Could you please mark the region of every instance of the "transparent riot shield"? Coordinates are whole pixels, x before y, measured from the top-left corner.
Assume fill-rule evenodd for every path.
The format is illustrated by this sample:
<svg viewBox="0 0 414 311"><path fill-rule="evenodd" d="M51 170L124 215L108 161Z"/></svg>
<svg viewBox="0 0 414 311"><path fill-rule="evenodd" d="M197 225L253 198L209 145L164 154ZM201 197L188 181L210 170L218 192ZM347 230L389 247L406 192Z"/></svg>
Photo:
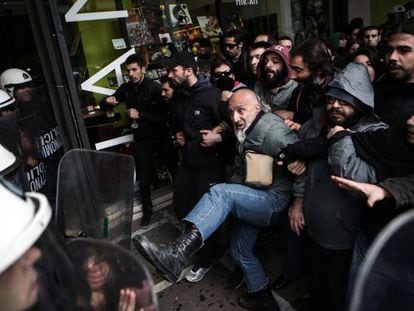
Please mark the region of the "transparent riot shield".
<svg viewBox="0 0 414 311"><path fill-rule="evenodd" d="M366 258L362 266L354 287L349 310L352 311L359 311L380 310L389 311L412 310L414 305L414 209L399 216L389 223L378 236L367 252Z"/></svg>
<svg viewBox="0 0 414 311"><path fill-rule="evenodd" d="M67 244L77 271L80 271L84 279L90 285L91 299L91 304L94 310L118 310L122 290L124 295L127 290L134 293L135 298L130 302L131 306L135 305L134 310L153 311L159 310L155 291L152 279L146 267L130 252L118 246L112 244L106 241L86 238L71 239Z"/></svg>
<svg viewBox="0 0 414 311"><path fill-rule="evenodd" d="M62 157L58 171L58 185L56 205L56 221L60 229L64 231L66 236L84 236L109 240L130 249L131 241L133 198L133 188L135 171L133 158L130 156L107 152L87 150L71 150Z"/></svg>

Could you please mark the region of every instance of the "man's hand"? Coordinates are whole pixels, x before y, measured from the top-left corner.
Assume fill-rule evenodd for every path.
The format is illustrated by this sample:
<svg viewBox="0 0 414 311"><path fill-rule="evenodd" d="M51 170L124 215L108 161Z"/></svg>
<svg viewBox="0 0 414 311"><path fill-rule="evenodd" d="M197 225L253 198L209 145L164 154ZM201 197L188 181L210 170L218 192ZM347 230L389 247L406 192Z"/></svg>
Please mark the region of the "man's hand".
<svg viewBox="0 0 414 311"><path fill-rule="evenodd" d="M373 207L375 203L384 199L393 196L386 189L376 185L360 182L356 182L342 177L332 176L332 180L338 184L341 188L353 191L356 191L361 193L367 197L367 203L369 207Z"/></svg>
<svg viewBox="0 0 414 311"><path fill-rule="evenodd" d="M289 207L288 212L289 220L291 228L297 235L300 235L302 229L303 231L305 224L302 205L303 207L303 199L301 198L295 198L291 206Z"/></svg>
<svg viewBox="0 0 414 311"><path fill-rule="evenodd" d="M215 133L219 133L225 130L224 129L224 128L221 124L217 126L212 129L212 132Z"/></svg>
<svg viewBox="0 0 414 311"><path fill-rule="evenodd" d="M181 131L177 132L176 132L175 136L177 143L181 146L183 146L185 143L185 136L183 132Z"/></svg>
<svg viewBox="0 0 414 311"><path fill-rule="evenodd" d="M118 104L118 102L115 96L110 96L105 99L105 100L107 104L114 106Z"/></svg>
<svg viewBox="0 0 414 311"><path fill-rule="evenodd" d="M220 134L216 133L211 130L201 130L200 132L202 135L202 139L201 145L204 147L210 147L222 141L222 137Z"/></svg>
<svg viewBox="0 0 414 311"><path fill-rule="evenodd" d="M337 125L332 128L331 127L327 135L327 137L328 139L335 135L337 132L344 131L345 129L344 127Z"/></svg>
<svg viewBox="0 0 414 311"><path fill-rule="evenodd" d="M228 102L233 94L233 92L229 91L222 91L221 97L221 101L224 102Z"/></svg>
<svg viewBox="0 0 414 311"><path fill-rule="evenodd" d="M127 116L132 119L138 119L139 117L139 111L134 108L131 108L127 110Z"/></svg>
<svg viewBox="0 0 414 311"><path fill-rule="evenodd" d="M295 175L299 175L303 174L306 170L306 164L304 161L300 160L297 160L292 162L287 165L287 168L289 172ZM277 165L282 166L284 165L283 161L276 161Z"/></svg>
<svg viewBox="0 0 414 311"><path fill-rule="evenodd" d="M300 124L293 121L289 119L285 119L284 122L287 127L293 131L298 132L301 127L301 125Z"/></svg>

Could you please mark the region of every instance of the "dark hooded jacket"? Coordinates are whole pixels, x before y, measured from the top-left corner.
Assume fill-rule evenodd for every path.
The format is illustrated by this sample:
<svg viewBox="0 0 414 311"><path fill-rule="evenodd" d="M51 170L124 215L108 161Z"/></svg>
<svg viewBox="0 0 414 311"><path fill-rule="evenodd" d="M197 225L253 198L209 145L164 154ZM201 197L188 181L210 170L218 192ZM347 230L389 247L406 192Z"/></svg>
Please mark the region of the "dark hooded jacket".
<svg viewBox="0 0 414 311"><path fill-rule="evenodd" d="M185 143L183 147L183 153L184 159L190 166L197 167L203 167L220 163L219 153L216 146L208 147L204 147L199 144L203 141L199 130L211 130L221 122L224 117L220 111L221 99L221 91L210 83L208 79L199 77L198 81L194 86L178 89L174 93L172 101L174 124L174 132L182 131L185 136Z"/></svg>
<svg viewBox="0 0 414 311"><path fill-rule="evenodd" d="M258 80L255 86L255 91L258 95L262 103L268 110L272 111L284 109L288 107L292 93L297 86L297 82L291 79L290 80L291 72L289 51L285 47L278 45L274 45L263 52L257 67L258 76ZM265 85L266 74L265 71L266 61L265 63L266 55L271 53L275 53L281 58L284 63L284 71L277 73L280 77L276 85L271 89Z"/></svg>
<svg viewBox="0 0 414 311"><path fill-rule="evenodd" d="M321 246L328 249L352 249L362 218L365 203L365 199L354 195L333 183L330 176L335 175L351 178L355 180L368 182L375 178L375 173L370 165L359 158L356 153L349 136L343 136L330 142L327 158L314 158L308 162L308 173L303 208L307 232L314 241ZM341 92L355 98L361 104L365 105L367 109L372 111L373 101L373 91L366 68L362 65L351 63L328 84L328 93L333 90ZM349 130L356 132L374 131L385 126L370 114L366 114L353 126ZM326 131L320 120L311 120L302 125L298 136L307 138L326 135Z"/></svg>
<svg viewBox="0 0 414 311"><path fill-rule="evenodd" d="M389 178L403 178L411 174L411 186L414 173L414 145L407 141L407 130L405 126L406 122L414 113L414 97L408 98L395 110L394 115L393 125L387 129L370 133L356 133L351 135L357 154L375 169L376 179L371 182L375 183L380 182L381 186L387 188L393 195L396 200L383 200L375 204L373 208L367 209L362 226L363 231L368 238L373 239L384 226L391 220L407 209L412 207L412 189L410 189L410 178L407 178L405 182L392 182Z"/></svg>

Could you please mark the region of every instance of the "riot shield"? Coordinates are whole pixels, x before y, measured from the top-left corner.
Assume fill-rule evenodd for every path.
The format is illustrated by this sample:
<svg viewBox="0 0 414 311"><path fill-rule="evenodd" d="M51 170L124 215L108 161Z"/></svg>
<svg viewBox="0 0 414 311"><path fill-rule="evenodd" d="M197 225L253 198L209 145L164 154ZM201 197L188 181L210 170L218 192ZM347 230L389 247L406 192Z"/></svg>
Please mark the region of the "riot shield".
<svg viewBox="0 0 414 311"><path fill-rule="evenodd" d="M107 152L87 150L71 150L62 157L58 171L58 185L56 205L56 221L67 236L84 236L102 239L107 239L113 242L118 243L129 249L131 244L134 175L135 171L133 158L130 156Z"/></svg>
<svg viewBox="0 0 414 311"><path fill-rule="evenodd" d="M25 191L29 191L28 185L23 167L23 161L21 153L20 136L20 132L18 126L17 118L15 113L9 113L11 114L0 116L0 144L9 151L15 156L16 160L6 171L2 172L2 176L7 180L15 184L19 188Z"/></svg>
<svg viewBox="0 0 414 311"><path fill-rule="evenodd" d="M20 136L24 166L30 191L41 192L46 195L52 205L55 203L56 193L56 174L60 159L63 155L63 142L54 117L51 103L44 85L32 85L20 88L15 90L16 102Z"/></svg>
<svg viewBox="0 0 414 311"><path fill-rule="evenodd" d="M349 311L359 311L380 310L389 311L412 310L414 303L414 249L413 245L414 237L414 209L397 217L383 229L369 249L356 281L353 291Z"/></svg>
<svg viewBox="0 0 414 311"><path fill-rule="evenodd" d="M121 292L127 290L135 292L134 310L153 311L159 310L155 291L151 277L146 268L132 253L118 246L112 244L106 241L86 238L71 239L67 244L77 271L80 271L83 277L90 286L91 298L91 304L94 310L118 310Z"/></svg>

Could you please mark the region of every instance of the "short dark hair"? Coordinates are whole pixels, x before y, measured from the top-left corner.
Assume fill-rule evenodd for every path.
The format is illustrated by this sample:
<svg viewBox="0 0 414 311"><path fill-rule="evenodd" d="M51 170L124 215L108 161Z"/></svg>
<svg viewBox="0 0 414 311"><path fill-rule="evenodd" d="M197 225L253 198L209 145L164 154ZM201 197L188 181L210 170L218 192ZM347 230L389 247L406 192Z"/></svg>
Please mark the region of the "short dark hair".
<svg viewBox="0 0 414 311"><path fill-rule="evenodd" d="M364 28L360 30L360 34L361 32L363 36L365 33L366 32L370 30L377 30L379 35L380 31L380 28L379 27L374 25L369 25L371 26L364 27Z"/></svg>
<svg viewBox="0 0 414 311"><path fill-rule="evenodd" d="M161 84L168 83L171 85L170 80L168 76L169 75L163 75L165 76L161 76L159 80Z"/></svg>
<svg viewBox="0 0 414 311"><path fill-rule="evenodd" d="M145 66L145 62L143 58L137 54L132 54L126 58L125 62L127 65L135 63L137 63L139 67L143 67Z"/></svg>
<svg viewBox="0 0 414 311"><path fill-rule="evenodd" d="M249 51L250 51L260 48L268 49L271 45L269 42L263 41L258 41L260 42L252 43L249 47Z"/></svg>
<svg viewBox="0 0 414 311"><path fill-rule="evenodd" d="M293 39L290 37L286 35L284 35L279 37L278 37L277 41L284 40L288 40L292 42L293 43L294 43Z"/></svg>
<svg viewBox="0 0 414 311"><path fill-rule="evenodd" d="M380 58L377 53L375 49L369 46L363 46L359 48L350 56L351 57L347 60L350 62L354 61L357 56L359 55L363 55L367 57L370 60L371 64L375 71L376 76L378 76L382 73L383 69L383 65Z"/></svg>
<svg viewBox="0 0 414 311"><path fill-rule="evenodd" d="M319 39L315 38L311 38L304 41L297 45L292 49L290 53L291 57L298 56L302 56L304 63L310 68L311 72L315 73L319 71L322 75L326 76L330 75L333 71L333 63L327 47L325 43Z"/></svg>
<svg viewBox="0 0 414 311"><path fill-rule="evenodd" d="M225 57L221 56L217 56L211 60L211 70L210 72L213 77L214 74L214 70L222 65L226 65L230 68L230 72L233 72L233 68L231 64Z"/></svg>
<svg viewBox="0 0 414 311"><path fill-rule="evenodd" d="M230 38L234 37L235 41L237 44L245 41L245 32L239 29L231 29L224 34L224 38Z"/></svg>
<svg viewBox="0 0 414 311"><path fill-rule="evenodd" d="M266 33L258 33L257 35L256 33L255 40L258 36L263 35L267 36L267 40L263 42L267 42L271 44L269 45L273 45L275 44L277 40L276 39L273 35Z"/></svg>

